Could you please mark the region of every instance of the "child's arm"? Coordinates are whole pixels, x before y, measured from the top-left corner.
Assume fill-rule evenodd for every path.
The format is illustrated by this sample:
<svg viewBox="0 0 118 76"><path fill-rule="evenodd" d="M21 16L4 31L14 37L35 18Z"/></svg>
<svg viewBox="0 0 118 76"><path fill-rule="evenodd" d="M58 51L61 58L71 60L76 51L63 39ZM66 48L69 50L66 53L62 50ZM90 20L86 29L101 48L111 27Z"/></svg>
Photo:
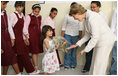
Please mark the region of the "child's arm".
<svg viewBox="0 0 118 76"><path fill-rule="evenodd" d="M50 47L50 46L47 40L44 40L44 43L47 49L51 48Z"/></svg>
<svg viewBox="0 0 118 76"><path fill-rule="evenodd" d="M46 40L44 40L44 43L47 49L51 48L50 47L49 42ZM49 53L52 53L53 51L54 50L50 50Z"/></svg>
<svg viewBox="0 0 118 76"><path fill-rule="evenodd" d="M50 47L50 46L47 40L44 40L44 43L47 49L51 48ZM59 48L59 43L57 43L55 49L54 47L55 50ZM54 51L50 51L50 53L52 52Z"/></svg>
<svg viewBox="0 0 118 76"><path fill-rule="evenodd" d="M12 46L12 48L15 44L15 35L13 29L13 25L14 25L13 21L15 20L15 17L13 17L14 15L14 13L9 16L8 17L8 30L10 35Z"/></svg>
<svg viewBox="0 0 118 76"><path fill-rule="evenodd" d="M56 51L59 47L60 46L59 43L56 43L56 47L55 49Z"/></svg>
<svg viewBox="0 0 118 76"><path fill-rule="evenodd" d="M25 18L24 26L23 29L23 33L25 37L25 41L24 39L25 44L29 46L30 44L29 39L29 35L28 28L31 20L29 15L28 14Z"/></svg>
<svg viewBox="0 0 118 76"><path fill-rule="evenodd" d="M29 38L29 34L28 30L31 20L30 16L28 14L25 18L24 22L23 33L27 38Z"/></svg>
<svg viewBox="0 0 118 76"><path fill-rule="evenodd" d="M31 45L30 44L28 37L25 35L25 40L24 41L27 46Z"/></svg>

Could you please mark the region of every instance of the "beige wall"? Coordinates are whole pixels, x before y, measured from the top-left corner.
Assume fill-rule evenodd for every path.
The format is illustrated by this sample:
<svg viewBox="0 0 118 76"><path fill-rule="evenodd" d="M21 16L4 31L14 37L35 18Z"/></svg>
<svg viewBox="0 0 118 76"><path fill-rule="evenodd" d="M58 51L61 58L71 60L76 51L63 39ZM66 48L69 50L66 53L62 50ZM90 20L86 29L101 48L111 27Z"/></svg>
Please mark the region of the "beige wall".
<svg viewBox="0 0 118 76"><path fill-rule="evenodd" d="M58 14L55 19L56 21L56 34L59 35L60 35L61 31L61 27L63 26L61 26L63 22L64 17L69 11L69 9L71 2L68 2L64 1L66 2L49 2L45 4L41 4L41 10L40 14L42 15L43 19L47 17L49 14L49 12L52 7L56 7L58 10ZM111 18L113 11L113 10L116 6L116 3L118 2L107 1L103 1L101 2L102 4L101 11L103 11L107 16L109 20L109 26L111 22ZM37 1L31 1L33 2L30 1L26 1L26 14L32 13L30 12L32 11L31 8L33 4L38 3ZM9 6L9 3L6 9L9 15L10 14L12 14L10 13L14 11L14 9L13 4L10 4ZM80 1L82 2L77 2L81 4L86 8L89 9L90 5L90 1ZM79 58L78 59L78 65L84 65L85 61L85 55L84 55ZM60 51L59 54L60 52L61 61L63 62L64 53ZM81 48L78 48L77 53L84 48L84 44Z"/></svg>
<svg viewBox="0 0 118 76"><path fill-rule="evenodd" d="M63 26L61 26L63 22L64 17L69 11L69 9L71 2L68 2L65 1L61 2L51 2L43 4L41 4L41 10L40 14L42 15L43 19L47 17L49 14L50 10L52 7L56 7L58 10L58 14L55 19L56 21L56 34L59 35L60 35L61 31L61 27ZM109 1L107 2L103 1L101 2L102 4L101 11L103 11L107 16L109 20L109 25L110 25L112 13L113 13L113 10L116 6L116 2ZM26 14L32 13L31 12L31 8L33 4L38 3L37 1L35 2L28 2L27 0L26 5ZM91 9L89 8L90 6L90 2L88 1L81 2L83 1L79 2L77 2L81 4L86 8ZM78 64L81 65L83 65L85 61L84 56L81 56L78 60ZM65 55L61 52L60 51L60 55L62 62L63 60L63 56ZM78 52L85 47L83 45L82 47L78 49Z"/></svg>

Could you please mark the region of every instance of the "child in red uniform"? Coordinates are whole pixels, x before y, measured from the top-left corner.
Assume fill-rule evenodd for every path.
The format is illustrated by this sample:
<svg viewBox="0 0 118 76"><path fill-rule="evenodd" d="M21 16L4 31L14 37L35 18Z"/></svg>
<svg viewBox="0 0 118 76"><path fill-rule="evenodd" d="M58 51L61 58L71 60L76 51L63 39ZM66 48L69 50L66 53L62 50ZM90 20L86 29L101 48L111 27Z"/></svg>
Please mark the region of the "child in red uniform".
<svg viewBox="0 0 118 76"><path fill-rule="evenodd" d="M43 48L42 47L44 46L42 46L40 38L41 38L41 21L42 17L39 15L41 8L39 4L36 4L32 6L32 13L26 16L25 25L25 26L27 29L27 31L24 30L25 33L23 34L27 35L27 42L26 43L30 44L31 54L32 52L32 58L35 69L35 71L40 72L40 70L38 68L38 54L43 52ZM28 40L28 36L29 38L29 43Z"/></svg>
<svg viewBox="0 0 118 76"><path fill-rule="evenodd" d="M17 55L18 63L19 67L21 72L23 72L23 67L24 67L27 73L32 74L37 74L35 71L30 59L29 54L29 50L26 45L24 41L25 40L25 36L23 34L24 20L24 16L22 12L24 8L24 2L22 1L16 1L15 3L15 7L16 11L10 15L9 20L10 20L10 24L9 25L13 27L14 34L11 35L11 37L15 38L15 44L14 49Z"/></svg>
<svg viewBox="0 0 118 76"><path fill-rule="evenodd" d="M12 66L14 69L17 75L18 73L19 75L22 73L20 73L16 58L15 54L12 48L13 45L14 47L14 43L13 40L10 39L9 31L13 29L9 27L8 24L8 20L7 15L5 9L8 2L9 1L1 1L1 64L3 67L3 75L6 75L8 70L9 65L13 65ZM12 40L12 44L11 42Z"/></svg>

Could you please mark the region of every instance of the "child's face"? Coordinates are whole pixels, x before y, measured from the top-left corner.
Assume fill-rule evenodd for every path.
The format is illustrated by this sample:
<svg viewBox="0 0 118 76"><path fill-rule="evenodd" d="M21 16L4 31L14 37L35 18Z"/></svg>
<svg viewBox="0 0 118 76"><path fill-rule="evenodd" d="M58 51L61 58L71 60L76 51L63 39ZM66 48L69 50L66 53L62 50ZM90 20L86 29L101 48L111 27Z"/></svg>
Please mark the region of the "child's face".
<svg viewBox="0 0 118 76"><path fill-rule="evenodd" d="M21 6L14 7L17 9L15 10L21 13L23 11L24 7L22 6Z"/></svg>
<svg viewBox="0 0 118 76"><path fill-rule="evenodd" d="M39 15L40 11L40 10L41 9L37 8L33 10L33 14L36 16Z"/></svg>
<svg viewBox="0 0 118 76"><path fill-rule="evenodd" d="M48 30L46 34L46 36L51 37L53 33L52 30Z"/></svg>
<svg viewBox="0 0 118 76"><path fill-rule="evenodd" d="M3 1L1 1L1 11L5 10L5 9L7 5L7 3Z"/></svg>
<svg viewBox="0 0 118 76"><path fill-rule="evenodd" d="M54 12L50 12L50 13L53 19L54 17L55 19L55 15L56 16L58 12L56 11L52 11Z"/></svg>

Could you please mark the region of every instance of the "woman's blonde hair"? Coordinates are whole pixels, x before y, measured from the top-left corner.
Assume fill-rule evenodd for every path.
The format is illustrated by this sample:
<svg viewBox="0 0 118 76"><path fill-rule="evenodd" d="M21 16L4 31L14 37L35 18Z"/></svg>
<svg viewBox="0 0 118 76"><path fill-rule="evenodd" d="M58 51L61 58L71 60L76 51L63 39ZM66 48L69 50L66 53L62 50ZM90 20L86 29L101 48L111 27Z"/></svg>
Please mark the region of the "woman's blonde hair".
<svg viewBox="0 0 118 76"><path fill-rule="evenodd" d="M80 15L84 14L87 10L80 4L74 4L76 5L72 5L70 9L69 15L75 14L79 13Z"/></svg>

